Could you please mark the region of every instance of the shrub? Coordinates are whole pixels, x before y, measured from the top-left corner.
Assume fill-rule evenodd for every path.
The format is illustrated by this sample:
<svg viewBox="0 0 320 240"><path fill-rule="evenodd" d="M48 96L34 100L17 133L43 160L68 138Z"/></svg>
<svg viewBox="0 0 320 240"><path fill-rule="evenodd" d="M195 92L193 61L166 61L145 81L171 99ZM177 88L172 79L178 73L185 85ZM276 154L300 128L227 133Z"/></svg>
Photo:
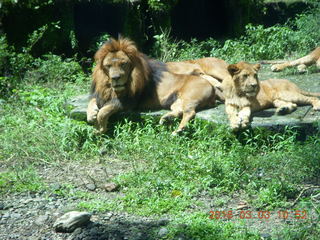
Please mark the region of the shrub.
<svg viewBox="0 0 320 240"><path fill-rule="evenodd" d="M33 63L34 67L33 69L27 71L25 76L25 80L30 82L50 82L48 83L74 82L78 79L84 79L85 77L82 70L81 66L74 60L70 58L64 60L59 56L51 54L43 55L43 58L39 58L35 59Z"/></svg>
<svg viewBox="0 0 320 240"><path fill-rule="evenodd" d="M222 43L213 39L208 39L205 41L199 41L194 39L189 42L173 40L170 36L170 31L164 31L160 34L154 36L155 42L152 52L154 56L163 61L167 61L191 59L211 56L221 58L230 62L264 60L286 58L292 55L304 55L317 46L320 41L320 30L319 26L320 12L320 3L314 2L315 7L282 25L276 25L267 28L261 25L247 24L244 35L236 39L229 39Z"/></svg>

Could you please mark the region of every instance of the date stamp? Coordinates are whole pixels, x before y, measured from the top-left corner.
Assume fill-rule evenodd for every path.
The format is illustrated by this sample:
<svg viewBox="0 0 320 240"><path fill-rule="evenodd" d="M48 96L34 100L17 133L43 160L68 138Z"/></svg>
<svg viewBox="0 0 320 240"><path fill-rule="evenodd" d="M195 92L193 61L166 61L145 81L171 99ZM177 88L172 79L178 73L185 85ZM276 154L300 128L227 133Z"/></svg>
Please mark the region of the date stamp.
<svg viewBox="0 0 320 240"><path fill-rule="evenodd" d="M247 210L236 210L238 211L230 210L223 211L217 210L211 210L209 213L209 218L214 220L225 219L231 220L232 219L244 219L246 220L251 219L268 220L271 218L276 218L286 220L295 219L299 220L303 220L312 219L309 215L307 210L283 210L273 211L261 210L257 211Z"/></svg>

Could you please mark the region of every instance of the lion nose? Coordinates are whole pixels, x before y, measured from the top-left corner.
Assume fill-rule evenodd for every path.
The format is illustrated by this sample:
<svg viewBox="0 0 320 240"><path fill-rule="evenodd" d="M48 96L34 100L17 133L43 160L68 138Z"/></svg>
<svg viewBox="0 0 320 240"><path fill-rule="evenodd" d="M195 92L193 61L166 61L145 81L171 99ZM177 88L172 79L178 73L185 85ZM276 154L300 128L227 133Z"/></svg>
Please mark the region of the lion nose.
<svg viewBox="0 0 320 240"><path fill-rule="evenodd" d="M116 81L120 79L120 75L114 75L116 76L112 76L112 80Z"/></svg>
<svg viewBox="0 0 320 240"><path fill-rule="evenodd" d="M253 86L254 88L257 87L257 83L252 83L250 84L252 88Z"/></svg>

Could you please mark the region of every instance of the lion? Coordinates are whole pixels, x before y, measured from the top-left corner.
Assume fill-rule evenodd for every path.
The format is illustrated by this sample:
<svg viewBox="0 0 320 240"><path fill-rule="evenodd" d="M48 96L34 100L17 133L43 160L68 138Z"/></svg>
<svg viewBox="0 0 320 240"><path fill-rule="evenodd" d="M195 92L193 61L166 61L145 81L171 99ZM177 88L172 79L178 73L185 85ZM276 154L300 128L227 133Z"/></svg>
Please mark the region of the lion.
<svg viewBox="0 0 320 240"><path fill-rule="evenodd" d="M105 133L107 129L108 120L111 115L117 112L131 110L145 110L170 109L172 110L161 117L160 122L162 125L168 118L183 116L179 126L173 133L174 135L182 131L190 120L195 116L196 110L204 108L215 106L215 88L206 80L198 76L183 74L176 74L168 71L166 64L150 59L138 50L135 44L130 40L126 38L119 38L118 40L112 39L107 42L96 52L95 57L96 65L93 71L92 77L91 96L87 110L87 121L95 125L99 133Z"/></svg>
<svg viewBox="0 0 320 240"><path fill-rule="evenodd" d="M223 94L221 90L221 84L224 79L230 76L227 69L228 65L224 60L212 57L207 57L203 58L176 62L166 62L169 71L174 73L181 74L186 74L199 76L209 81L211 85L215 87L217 100L218 99L223 102L224 100Z"/></svg>
<svg viewBox="0 0 320 240"><path fill-rule="evenodd" d="M320 47L318 47L315 49L307 55L301 58L295 60L289 61L287 61L283 63L277 64L272 65L271 68L272 71L277 72L281 71L288 67L298 66L297 67L298 71L301 72L305 72L308 65L309 66L315 64L316 64L317 67L320 68Z"/></svg>
<svg viewBox="0 0 320 240"><path fill-rule="evenodd" d="M240 63L228 65L228 70L231 76L231 77L223 82L222 86L225 98L225 109L230 123L230 127L234 130L248 127L251 121L251 113L265 109L275 107L276 109L276 114L285 114L294 111L298 105L306 105L311 104L314 110L320 110L320 100L316 97L320 97L320 93L312 93L299 89L297 85L285 79L271 79L259 82L257 74L260 68L260 64L251 64L244 62L238 62Z"/></svg>

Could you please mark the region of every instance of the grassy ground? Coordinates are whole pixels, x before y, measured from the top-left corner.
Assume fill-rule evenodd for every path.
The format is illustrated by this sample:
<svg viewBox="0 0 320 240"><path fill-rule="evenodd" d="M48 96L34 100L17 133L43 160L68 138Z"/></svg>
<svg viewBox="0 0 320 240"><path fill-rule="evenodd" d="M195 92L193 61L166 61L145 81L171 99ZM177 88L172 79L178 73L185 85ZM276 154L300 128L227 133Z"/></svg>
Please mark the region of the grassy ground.
<svg viewBox="0 0 320 240"><path fill-rule="evenodd" d="M261 129L249 130L237 135L230 132L228 128L196 119L180 137L174 137L170 134L177 125L177 120L166 126L159 126L158 120L149 116L139 120L129 117L120 119L114 118L106 135L96 137L92 127L83 122L72 120L67 115L66 100L89 91L90 77L85 75L77 62L49 54L35 60L26 48L24 53L15 53L6 44L5 38L1 37L0 62L0 144L0 202L16 198L21 194L39 194L45 197L59 196L76 204L75 208L88 210L101 215L111 212L123 213L155 219L170 219L164 239L206 239L318 239L320 232L319 214L320 210L320 122L314 124L317 129L312 135L302 136L300 129L288 128L281 132L272 132ZM287 25L268 28L250 25L246 29L246 35L238 39L225 41L223 46L214 39L202 42L193 39L190 43L172 41L165 33L155 36L158 53L153 56L163 60L189 59L207 56L220 57L232 63L240 60L253 61L282 58L297 55L302 56L316 46L319 35L318 20L319 11L315 10L296 19L293 29ZM278 74L282 78L290 74L290 79L303 80L294 69ZM106 184L114 184L118 187L112 192L105 191ZM311 75L315 80L320 79L316 69Z"/></svg>
<svg viewBox="0 0 320 240"><path fill-rule="evenodd" d="M234 135L224 126L219 126L198 120L193 122L182 136L174 137L170 135L177 123L167 126L159 126L156 119L147 117L138 121L128 118L115 120L111 126L108 134L102 137L94 136L92 126L67 118L64 106L65 101L72 96L87 92L89 85L89 79L84 79L72 84L68 83L51 85L35 83L23 85L13 96L0 104L0 193L7 195L19 192L53 192L65 196L75 196L80 199L77 208L103 213L107 211L125 212L131 214L159 218L165 217L171 219L167 240L182 233L191 238L198 239L259 239L264 234L280 239L316 239L320 232L319 217L319 206L320 144L318 131L303 141L299 141L299 129L288 129L280 133L257 129ZM119 187L116 192L108 193L101 190L106 182L115 182ZM80 174L85 182L93 179L98 188L93 192L88 190L79 179ZM66 170L71 166L79 171L69 178ZM64 187L56 191L51 185L57 181ZM290 221L286 221L280 211L289 211ZM302 218L307 213L307 219Z"/></svg>

